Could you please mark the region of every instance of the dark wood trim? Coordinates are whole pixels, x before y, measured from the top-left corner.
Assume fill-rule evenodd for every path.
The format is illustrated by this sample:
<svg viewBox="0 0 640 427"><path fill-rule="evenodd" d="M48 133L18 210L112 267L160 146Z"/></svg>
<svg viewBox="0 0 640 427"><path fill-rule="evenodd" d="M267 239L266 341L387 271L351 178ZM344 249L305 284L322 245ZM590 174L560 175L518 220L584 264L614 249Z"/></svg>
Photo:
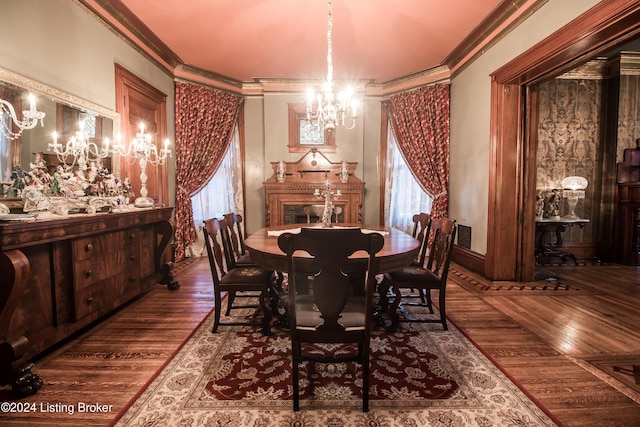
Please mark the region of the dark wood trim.
<svg viewBox="0 0 640 427"><path fill-rule="evenodd" d="M491 146L489 172L488 221L487 250L485 268L485 275L493 280L514 280L519 257L516 248L520 247L518 236L520 217L519 199L521 192L516 184L522 182L521 169L522 148L520 131L522 115L520 111L523 100L520 86L499 84L492 81L491 102L492 107L491 122Z"/></svg>
<svg viewBox="0 0 640 427"><path fill-rule="evenodd" d="M485 256L466 248L456 245L455 245L453 249L452 258L452 262L453 262L467 269L476 273L482 274L485 268Z"/></svg>
<svg viewBox="0 0 640 427"><path fill-rule="evenodd" d="M115 29L114 23L108 19L109 16L113 18L136 38L137 40L127 37L125 38L134 46L139 46L138 40L150 49L151 51L168 64L175 68L178 65L183 63L179 56L175 53L159 38L129 9L121 1L105 0L95 0L91 1L83 0L78 1L102 20L108 25ZM120 30L114 30L123 37L125 37L124 33ZM108 16L104 15L99 9L100 7Z"/></svg>
<svg viewBox="0 0 640 427"><path fill-rule="evenodd" d="M510 280L527 281L532 280L534 257L524 257L525 253L513 248L522 248L534 241L535 227L525 224L525 220L534 209L535 199L529 196L533 188L520 191L512 184L519 181L523 187L530 187L535 181L535 167L526 168L523 164L530 160L530 153L534 151L532 133L526 130L526 126L530 126L527 112L537 109L537 103L531 101L525 110L525 85L535 83L560 74L637 37L640 32L640 2L628 0L613 0L600 3L490 75L492 80L490 137L491 145L489 175L488 230L485 276L493 280Z"/></svg>
<svg viewBox="0 0 640 427"><path fill-rule="evenodd" d="M443 64L452 70L459 66L461 67L456 70L456 74L462 70L488 49L497 43L514 28L524 21L547 2L549 0L537 0L530 6L512 22L500 29L506 23L514 14L514 12L526 6L529 0L503 0L448 56L444 59ZM487 36L498 30L499 28L500 32L498 36L490 38ZM479 47L480 45L484 47L469 58L468 55Z"/></svg>
<svg viewBox="0 0 640 427"><path fill-rule="evenodd" d="M336 152L335 132L325 130L324 135L324 145L304 145L300 144L300 121L307 119L306 104L288 103L288 151L291 153L305 153L313 149L317 150L319 152Z"/></svg>
<svg viewBox="0 0 640 427"><path fill-rule="evenodd" d="M166 101L167 95L154 87L119 64L115 64L116 110L121 116L121 135L124 141L130 141L137 133L137 125L130 122L131 103L130 95L134 94L145 100L145 107L153 111L154 119L157 125L157 129L149 129L149 132L155 133L158 143L168 137L167 132L167 114ZM158 166L147 165L147 174L149 178L147 185L150 197L156 198L159 203L169 206L170 202L168 191L168 166L166 161ZM133 173L133 165L129 164L125 158L121 158L120 164L122 177L130 176L132 183L136 183L139 172Z"/></svg>
<svg viewBox="0 0 640 427"><path fill-rule="evenodd" d="M538 85L526 87L525 111L527 123L525 123L525 143L523 149L524 159L523 164L522 183L519 187L523 195L518 199L521 216L519 224L518 239L523 242L518 251L519 257L516 268L516 277L521 278L535 277L535 262L531 262L535 257L535 230L536 226L535 219L537 176L537 158L539 111L539 98Z"/></svg>

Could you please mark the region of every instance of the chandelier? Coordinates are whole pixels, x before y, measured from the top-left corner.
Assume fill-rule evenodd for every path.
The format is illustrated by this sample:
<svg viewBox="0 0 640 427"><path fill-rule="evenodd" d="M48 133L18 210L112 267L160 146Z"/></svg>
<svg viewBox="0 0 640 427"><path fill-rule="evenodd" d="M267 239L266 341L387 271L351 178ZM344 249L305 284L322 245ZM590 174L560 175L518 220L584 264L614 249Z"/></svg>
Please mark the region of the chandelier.
<svg viewBox="0 0 640 427"><path fill-rule="evenodd" d="M35 98L33 94L29 94L30 109L22 111L23 119L19 120L13 106L9 101L0 98L0 110L4 116L5 112L12 120L19 130L17 132L13 132L10 122L5 122L5 120L0 120L0 127L5 135L12 140L18 138L24 130L33 129L39 120L42 126L44 126L43 119L46 116L44 112L37 111L35 103Z"/></svg>
<svg viewBox="0 0 640 427"><path fill-rule="evenodd" d="M308 89L307 94L307 120L315 127L319 126L321 122L325 131L333 132L338 125L350 129L355 128L355 117L356 101L353 97L353 89L349 86L346 91L340 92L337 96L333 91L332 36L332 1L328 0L327 49L327 61L328 65L327 78L322 87L322 89L317 95L312 88Z"/></svg>
<svg viewBox="0 0 640 427"><path fill-rule="evenodd" d="M168 148L169 140L165 139L163 148L159 150L153 141L152 135L145 132L145 127L143 123L139 123L139 131L131 142L128 147L124 147L124 144L120 143L114 144L114 152L126 158L128 163L132 164L138 159L141 171L140 175L141 187L140 191L141 197L135 198L134 205L138 207L149 207L153 206L154 202L152 198L147 196L148 192L146 185L148 177L146 174L146 168L148 163L154 166L163 165L166 158L172 156L171 150Z"/></svg>
<svg viewBox="0 0 640 427"><path fill-rule="evenodd" d="M94 162L101 164L101 160L109 155L108 140L105 140L105 147L101 148L94 142L91 142L89 138L84 131L84 122L80 121L78 125L79 129L64 146L58 142L58 136L57 132L53 131L53 143L48 143L48 151L53 151L56 155L59 161L64 164L66 168L76 165L83 172L87 170L89 163Z"/></svg>

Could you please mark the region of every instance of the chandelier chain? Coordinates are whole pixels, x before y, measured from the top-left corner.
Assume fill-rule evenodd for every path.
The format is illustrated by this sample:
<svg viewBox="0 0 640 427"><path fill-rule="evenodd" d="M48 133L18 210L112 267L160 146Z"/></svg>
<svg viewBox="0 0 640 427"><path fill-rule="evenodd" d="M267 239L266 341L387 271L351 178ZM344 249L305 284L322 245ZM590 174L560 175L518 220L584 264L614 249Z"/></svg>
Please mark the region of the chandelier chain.
<svg viewBox="0 0 640 427"><path fill-rule="evenodd" d="M331 0L329 0L328 5L328 9L327 34L327 47L328 45L327 54L327 60L328 66L327 77L327 81L330 82L332 81L333 70L332 57L332 4Z"/></svg>

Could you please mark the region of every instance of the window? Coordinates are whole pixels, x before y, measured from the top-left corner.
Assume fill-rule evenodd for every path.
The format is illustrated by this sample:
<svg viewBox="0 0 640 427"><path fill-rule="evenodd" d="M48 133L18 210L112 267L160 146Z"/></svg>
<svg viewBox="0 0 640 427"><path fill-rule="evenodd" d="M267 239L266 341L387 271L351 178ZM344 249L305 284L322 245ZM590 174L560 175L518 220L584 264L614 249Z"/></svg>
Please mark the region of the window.
<svg viewBox="0 0 640 427"><path fill-rule="evenodd" d="M410 233L413 225L412 219L413 215L420 212L431 213L433 197L422 188L411 172L398 148L390 125L389 128L387 146L387 179L385 183L385 225L396 228Z"/></svg>
<svg viewBox="0 0 640 427"><path fill-rule="evenodd" d="M239 141L238 128L236 127L230 146L216 172L207 184L196 194L191 198L193 210L194 223L196 228L200 228L204 220L215 217L222 218L223 214L231 212L242 213L240 210L242 205L241 165L239 169Z"/></svg>
<svg viewBox="0 0 640 427"><path fill-rule="evenodd" d="M289 145L288 143L289 152L306 152L314 148L322 152L335 152L335 137L334 132L329 132L324 130L321 125L314 126L307 118L305 104L288 104L289 108Z"/></svg>

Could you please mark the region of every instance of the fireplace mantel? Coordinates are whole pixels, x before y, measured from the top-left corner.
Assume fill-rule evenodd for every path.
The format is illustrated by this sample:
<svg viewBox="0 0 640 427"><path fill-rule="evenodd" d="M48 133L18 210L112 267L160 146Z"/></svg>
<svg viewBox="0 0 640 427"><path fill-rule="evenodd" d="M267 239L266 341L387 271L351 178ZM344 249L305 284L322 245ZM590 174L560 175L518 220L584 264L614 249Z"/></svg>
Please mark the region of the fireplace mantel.
<svg viewBox="0 0 640 427"><path fill-rule="evenodd" d="M314 197L314 189L322 189L326 183L330 184L333 190L340 190L341 195L338 199L333 201L334 205L342 207L342 221L349 223L362 223L362 208L364 189L364 183L353 174L358 162L331 162L321 153L316 150L312 149L296 162L271 162L273 173L271 177L264 182L265 196L265 226L271 226L307 222L305 218L295 212L302 212L303 206L323 204L323 200L319 200ZM285 174L278 173L279 168L284 165L285 169ZM340 174L344 166L349 175Z"/></svg>

